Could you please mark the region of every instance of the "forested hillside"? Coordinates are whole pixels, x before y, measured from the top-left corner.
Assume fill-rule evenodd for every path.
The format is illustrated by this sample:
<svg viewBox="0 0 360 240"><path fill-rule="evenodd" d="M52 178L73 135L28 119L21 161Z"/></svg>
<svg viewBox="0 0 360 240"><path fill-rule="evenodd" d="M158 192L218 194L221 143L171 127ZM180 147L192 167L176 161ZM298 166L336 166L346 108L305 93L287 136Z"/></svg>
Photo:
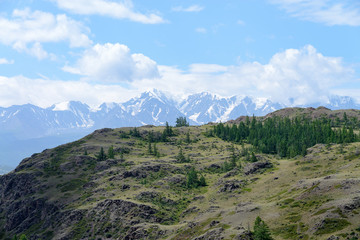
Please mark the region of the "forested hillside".
<svg viewBox="0 0 360 240"><path fill-rule="evenodd" d="M166 125L162 127L146 126L137 128L101 129L77 141L44 151L23 160L15 171L0 177L0 239L10 239L23 234L29 239L329 239L358 239L360 232L360 166L359 119L353 120L346 111L341 111L339 119L323 116L316 118L299 116L244 117L232 122L199 126L189 126L185 118L178 119L177 126Z"/></svg>

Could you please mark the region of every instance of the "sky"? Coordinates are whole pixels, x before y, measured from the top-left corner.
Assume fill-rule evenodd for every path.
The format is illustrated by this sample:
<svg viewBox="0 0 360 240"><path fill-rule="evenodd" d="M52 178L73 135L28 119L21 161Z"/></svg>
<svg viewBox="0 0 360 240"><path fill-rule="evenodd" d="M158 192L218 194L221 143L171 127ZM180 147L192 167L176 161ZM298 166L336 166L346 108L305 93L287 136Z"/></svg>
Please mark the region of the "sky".
<svg viewBox="0 0 360 240"><path fill-rule="evenodd" d="M0 0L0 107L30 103L43 107L70 100L81 101L95 107L104 102L123 102L153 88L164 91L175 98L183 98L190 94L207 91L224 97L237 95L269 98L282 103L306 104L325 100L331 95L351 96L360 102L360 2L356 0L185 0L26 0Z"/></svg>

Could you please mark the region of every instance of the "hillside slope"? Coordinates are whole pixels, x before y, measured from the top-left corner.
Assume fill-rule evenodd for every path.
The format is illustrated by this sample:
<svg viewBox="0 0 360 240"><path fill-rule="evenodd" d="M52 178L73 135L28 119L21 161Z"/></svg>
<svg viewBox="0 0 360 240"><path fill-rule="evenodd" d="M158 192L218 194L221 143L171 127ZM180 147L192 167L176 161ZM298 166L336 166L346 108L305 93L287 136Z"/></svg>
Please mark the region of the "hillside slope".
<svg viewBox="0 0 360 240"><path fill-rule="evenodd" d="M256 153L257 162L246 161L243 149L251 149L250 144L234 145L218 138L205 136L210 125L173 128L174 133L161 140L163 133L170 129L163 127L146 126L139 128L100 129L78 141L47 150L23 160L15 171L0 177L0 239L9 239L16 234L24 233L31 239L252 239L247 230L251 230L256 217L260 216L270 228L274 239L327 239L334 236L344 239L357 239L360 232L360 143L316 145L308 149L306 156L283 160L276 155ZM189 184L189 173L195 171L206 180L207 186L202 186L197 180L195 185ZM104 160L99 156L102 148L107 152L113 146L115 157ZM236 167L230 169L226 167L235 157Z"/></svg>

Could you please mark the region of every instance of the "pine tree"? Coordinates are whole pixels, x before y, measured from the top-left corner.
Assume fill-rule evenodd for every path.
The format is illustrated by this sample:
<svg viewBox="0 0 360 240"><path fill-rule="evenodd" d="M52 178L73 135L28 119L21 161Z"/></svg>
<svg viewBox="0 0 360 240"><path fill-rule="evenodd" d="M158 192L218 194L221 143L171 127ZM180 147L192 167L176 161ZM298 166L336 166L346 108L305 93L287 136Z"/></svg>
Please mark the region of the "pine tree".
<svg viewBox="0 0 360 240"><path fill-rule="evenodd" d="M166 124L166 128L165 128L167 136L173 136L173 131L171 125L170 127L167 121Z"/></svg>
<svg viewBox="0 0 360 240"><path fill-rule="evenodd" d="M187 176L187 187L190 188L197 188L199 186L199 182L197 172L193 166L188 173Z"/></svg>
<svg viewBox="0 0 360 240"><path fill-rule="evenodd" d="M184 127L189 126L189 124L186 119L186 117L178 117L176 120L176 127L181 127L186 126Z"/></svg>
<svg viewBox="0 0 360 240"><path fill-rule="evenodd" d="M103 147L102 146L98 155L96 155L97 160L102 161L107 159L107 157L104 151Z"/></svg>
<svg viewBox="0 0 360 240"><path fill-rule="evenodd" d="M115 157L115 153L112 145L110 148L109 146L108 153L108 158L110 159L114 159Z"/></svg>
<svg viewBox="0 0 360 240"><path fill-rule="evenodd" d="M190 144L191 142L189 130L186 134L186 143Z"/></svg>
<svg viewBox="0 0 360 240"><path fill-rule="evenodd" d="M271 234L269 228L262 219L258 216L255 221L254 226L254 239L257 240L272 240Z"/></svg>
<svg viewBox="0 0 360 240"><path fill-rule="evenodd" d="M207 186L206 180L204 176L202 174L199 181L199 186Z"/></svg>
<svg viewBox="0 0 360 240"><path fill-rule="evenodd" d="M186 159L184 155L181 147L180 146L179 152L176 158L178 161L182 163L186 161Z"/></svg>
<svg viewBox="0 0 360 240"><path fill-rule="evenodd" d="M158 151L156 146L156 142L153 147L153 154L154 156L158 156Z"/></svg>

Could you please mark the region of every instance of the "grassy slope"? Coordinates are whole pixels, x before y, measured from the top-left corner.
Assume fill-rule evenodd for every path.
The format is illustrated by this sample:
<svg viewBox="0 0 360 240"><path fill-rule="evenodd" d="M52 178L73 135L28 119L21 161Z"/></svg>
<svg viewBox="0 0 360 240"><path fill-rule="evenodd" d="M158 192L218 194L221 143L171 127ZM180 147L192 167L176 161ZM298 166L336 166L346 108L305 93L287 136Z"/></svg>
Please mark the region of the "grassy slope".
<svg viewBox="0 0 360 240"><path fill-rule="evenodd" d="M121 138L121 132L128 132L130 128L117 129L107 132L96 132L77 142L46 151L52 157L43 157L44 153L25 160L22 164L45 161L53 167L45 169L44 181L47 189L39 193L38 197L46 198L51 202L61 202L69 209L91 209L105 199L121 199L150 205L161 211L167 217L174 220L159 224L142 224L150 233L155 227L165 231L164 239L190 239L220 227L221 235L231 240L244 229L251 228L256 216L261 216L269 226L276 239L298 239L301 234L304 239L325 239L333 234L346 236L360 228L360 209L346 210L346 206L352 203L354 198L359 195L360 183L360 165L358 152L360 148L360 143L346 145L342 150L340 145L325 146L317 145L310 149L308 156L291 159L279 159L275 156L257 155L271 161L274 167L263 172L250 175L239 174L228 178L224 178L225 173L211 173L205 169L212 164L221 164L230 158L230 144L217 138L207 138L203 134L208 126L176 128L177 136L171 138L170 142L156 144L161 157L157 158L147 153L148 143L140 138ZM125 161L120 161L117 153L115 164L106 170L99 170L100 163L88 162L78 163L74 156L82 156L86 148L89 156L95 156L103 146L106 151L110 146L130 149L130 154L124 154ZM206 177L208 186L192 190L188 190L176 184L169 184L168 179L175 176L183 179L191 164ZM169 164L179 169L173 173L169 171L150 172L145 179L132 177L121 179L116 177L124 171L156 163ZM224 183L231 180L245 180L248 184L231 192L218 192ZM180 145L186 155L190 154L191 163L179 163L175 160ZM138 198L143 192L157 192L160 198ZM150 128L144 127L139 131L163 131L163 127ZM184 143L186 133L189 129L192 144ZM60 167L70 163L72 168L62 171ZM238 162L244 167L247 163L241 157ZM84 188L84 183L93 183L92 187ZM234 145L239 153L242 146ZM22 172L36 170L25 168ZM166 204L167 200L172 200L171 204ZM189 228L189 222L195 223ZM126 184L130 188L123 188Z"/></svg>

